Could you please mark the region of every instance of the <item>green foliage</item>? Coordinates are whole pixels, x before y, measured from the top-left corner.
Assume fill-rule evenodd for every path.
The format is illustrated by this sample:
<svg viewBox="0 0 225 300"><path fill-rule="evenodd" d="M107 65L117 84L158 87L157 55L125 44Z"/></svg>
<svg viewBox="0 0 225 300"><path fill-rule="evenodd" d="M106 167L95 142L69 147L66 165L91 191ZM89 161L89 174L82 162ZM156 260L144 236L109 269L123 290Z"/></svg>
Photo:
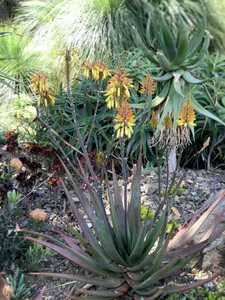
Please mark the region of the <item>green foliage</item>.
<svg viewBox="0 0 225 300"><path fill-rule="evenodd" d="M21 194L16 191L17 190L11 190L13 191L8 191L7 196L7 200L10 207L14 208L17 204L17 203L20 199L21 198Z"/></svg>
<svg viewBox="0 0 225 300"><path fill-rule="evenodd" d="M210 118L206 118L199 114L195 131L196 138L190 147L184 150L182 162L184 163L189 161L189 166L200 168L224 167L225 158L224 155L224 126ZM205 58L204 63L199 74L204 81L204 83L199 89L194 91L194 96L199 103L212 113L225 122L224 114L225 110L224 103L225 74L224 69L225 63L225 59L223 55L215 54L217 55L210 55ZM210 137L209 145L202 151L198 155L198 152L205 146L203 146Z"/></svg>
<svg viewBox="0 0 225 300"><path fill-rule="evenodd" d="M143 221L147 219L152 220L154 219L154 212L149 208L145 206L141 206L141 220Z"/></svg>
<svg viewBox="0 0 225 300"><path fill-rule="evenodd" d="M54 254L53 252L48 249L47 249L42 246L36 244L32 244L26 252L24 262L24 267L29 261L29 264L26 269L28 271L32 272L36 272L40 270L40 265L48 260L48 258L52 257Z"/></svg>
<svg viewBox="0 0 225 300"><path fill-rule="evenodd" d="M104 92L107 85L107 80L100 83L91 79L85 79L81 72L74 78L73 89L73 97L69 102L65 91L61 90L56 98L56 102L54 106L49 107L47 111L39 107L39 111L42 119L64 139L78 149L81 149L74 128L74 122L72 113L73 108L71 100L76 107L81 134L85 141L89 140L88 151L102 151L110 154L117 150L119 144L114 140L113 129L115 112L109 110L106 106ZM136 128L135 135L130 142L129 151L131 157L137 158L139 152L140 144L143 144L144 151L146 155L150 155L150 150L147 142L149 137L150 129L149 107L147 112L135 108L135 105L142 105L146 102L145 98L138 95L139 84L143 79L145 75L155 70L149 60L145 58L141 52L136 50L121 53L119 57L115 57L113 61L109 67L113 73L119 62L122 63L129 76L133 79L135 87L132 90L132 96L131 101L134 108L138 113L137 118L139 124ZM36 140L40 143L50 143L54 142L49 136L49 132L40 124L33 124L36 135ZM54 147L58 148L59 141L57 138ZM62 144L64 148L66 147Z"/></svg>
<svg viewBox="0 0 225 300"><path fill-rule="evenodd" d="M0 240L1 238L0 249L1 253L0 260L0 265L1 269L6 270L10 270L16 266L20 266L23 262L24 256L29 246L29 243L23 239L21 234L16 231L16 225L22 213L18 208L14 208L9 210L1 209L0 224Z"/></svg>
<svg viewBox="0 0 225 300"><path fill-rule="evenodd" d="M6 78L4 82L9 88L12 88L15 94L19 94L25 90L29 84L30 76L40 68L39 58L38 54L33 51L28 47L29 43L29 38L21 33L14 30L13 27L7 26L1 27L1 31L8 33L1 37L0 48L0 69ZM10 77L13 81L6 80Z"/></svg>
<svg viewBox="0 0 225 300"><path fill-rule="evenodd" d="M33 237L27 237L28 240L33 241L40 245L47 247L92 274L93 276L60 274L54 274L55 276L92 284L102 289L90 290L82 289L82 295L79 299L108 299L143 299L143 297L158 297L181 291L185 287L186 289L196 287L208 281L197 281L189 285L178 285L171 283L168 287L167 282L172 281L172 276L185 267L192 257L209 244L214 233L213 229L211 237L206 234L201 242L192 243L195 234L210 214L224 198L224 192L221 193L210 208L202 214L197 213L188 225L183 227L174 234L174 227L168 231L168 220L170 213L170 199L166 198L164 202L161 201L152 221L147 215L141 222L141 192L140 188L141 172L141 158L133 174L130 194L125 183L124 188L120 188L114 168L112 172L113 176L113 188L106 184L106 190L99 182L91 166L89 157L85 155L88 168L92 175L93 183L90 182L87 176L83 178L87 186L89 197L80 189L80 182L77 176L79 172L74 177L62 161L68 178L73 189L73 193L79 198L82 208L81 210L76 206L66 184L62 182L72 210L80 226L75 239L58 230L58 239L49 235L41 235L41 240L38 233L33 233ZM104 194L108 200L110 208L110 216L108 216L104 203ZM126 165L123 161L123 177L126 183ZM53 275L47 272L46 276ZM87 219L83 218L86 213ZM123 194L125 200L121 199Z"/></svg>
<svg viewBox="0 0 225 300"><path fill-rule="evenodd" d="M224 123L216 116L202 107L192 94L192 89L194 85L202 83L202 81L193 76L193 72L198 71L198 67L201 66L203 60L207 52L209 44L209 36L205 35L205 25L199 25L199 27L196 31L192 32L185 29L184 23L181 18L179 18L172 29L169 29L169 22L165 20L165 16L156 10L149 17L146 32L141 39L137 32L135 36L136 43L143 51L150 61L158 66L160 76L155 77L155 80L159 82L160 92L152 101L151 107L153 108L161 106L161 111L160 122L157 130L161 129L164 123L166 116L170 116L174 123L174 127L176 127L180 112L184 102L190 99L195 110L200 113L219 122L224 125ZM160 28L159 32L156 28Z"/></svg>
<svg viewBox="0 0 225 300"><path fill-rule="evenodd" d="M18 268L13 275L9 275L7 278L7 280L10 285L13 289L13 296L9 299L14 300L22 300L26 299L32 295L32 288L26 286L24 275Z"/></svg>
<svg viewBox="0 0 225 300"><path fill-rule="evenodd" d="M180 295L174 294L166 298L166 299L171 300L196 300L194 299L203 300L225 300L225 291L224 293L225 284L224 282L220 282L216 287L215 291L212 291L206 288L201 288L192 290L189 292Z"/></svg>

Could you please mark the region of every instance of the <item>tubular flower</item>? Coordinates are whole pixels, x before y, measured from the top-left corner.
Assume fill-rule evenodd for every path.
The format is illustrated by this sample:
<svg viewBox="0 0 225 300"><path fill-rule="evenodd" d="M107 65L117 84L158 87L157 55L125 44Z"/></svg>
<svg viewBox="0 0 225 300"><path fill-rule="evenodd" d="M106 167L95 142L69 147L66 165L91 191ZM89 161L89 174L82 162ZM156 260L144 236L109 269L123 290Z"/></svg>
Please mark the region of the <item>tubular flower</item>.
<svg viewBox="0 0 225 300"><path fill-rule="evenodd" d="M172 129L173 125L173 122L171 117L168 113L167 115L164 119L164 125L165 129Z"/></svg>
<svg viewBox="0 0 225 300"><path fill-rule="evenodd" d="M40 209L37 208L30 212L30 218L34 220L35 221L44 221L46 220L48 216L46 212L44 210Z"/></svg>
<svg viewBox="0 0 225 300"><path fill-rule="evenodd" d="M178 125L181 126L185 126L189 125L189 126L193 127L197 124L195 124L196 116L195 112L193 108L191 100L187 100L183 105L182 109L181 109L178 121Z"/></svg>
<svg viewBox="0 0 225 300"><path fill-rule="evenodd" d="M98 62L94 64L92 70L92 75L94 80L98 81L105 80L109 75L110 77L110 72L108 68L104 63Z"/></svg>
<svg viewBox="0 0 225 300"><path fill-rule="evenodd" d="M82 68L82 73L84 76L85 77L88 79L91 79L92 77L92 73L93 63L89 62L91 61L87 61L83 63Z"/></svg>
<svg viewBox="0 0 225 300"><path fill-rule="evenodd" d="M44 105L45 109L46 108L50 105L54 105L55 103L55 98L52 91L49 87L49 85L48 80L46 76L42 74L34 74L31 79L31 88L33 91L38 97L39 105Z"/></svg>
<svg viewBox="0 0 225 300"><path fill-rule="evenodd" d="M116 136L117 138L121 138L125 137L130 138L133 132L133 128L135 125L135 117L133 112L128 102L124 101L119 108L119 109L115 118L115 125L114 127L116 132Z"/></svg>
<svg viewBox="0 0 225 300"><path fill-rule="evenodd" d="M113 77L110 79L105 93L107 106L110 109L114 108L118 108L123 101L127 101L130 97L130 94L129 90L133 85L132 86L132 81L128 76L126 72L120 67L119 67Z"/></svg>
<svg viewBox="0 0 225 300"><path fill-rule="evenodd" d="M159 119L158 115L156 111L153 111L152 114L151 118L150 123L153 129L156 129L158 125L159 121Z"/></svg>
<svg viewBox="0 0 225 300"><path fill-rule="evenodd" d="M141 85L140 92L142 94L144 94L150 96L154 95L156 90L156 83L151 74L148 74L144 79Z"/></svg>

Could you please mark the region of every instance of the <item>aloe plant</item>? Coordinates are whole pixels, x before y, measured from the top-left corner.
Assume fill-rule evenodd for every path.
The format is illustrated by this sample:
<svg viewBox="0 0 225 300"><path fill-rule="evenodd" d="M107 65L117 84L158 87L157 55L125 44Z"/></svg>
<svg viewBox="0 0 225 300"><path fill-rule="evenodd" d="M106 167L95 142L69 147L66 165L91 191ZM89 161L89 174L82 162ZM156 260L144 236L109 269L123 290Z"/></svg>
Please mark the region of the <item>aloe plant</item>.
<svg viewBox="0 0 225 300"><path fill-rule="evenodd" d="M192 104L195 110L200 113L219 122L224 125L223 121L200 105L193 97L192 92L196 85L203 83L201 79L196 78L195 74L197 73L208 50L210 38L205 28L204 22L198 25L196 30L191 31L186 28L183 21L180 17L175 25L172 27L165 17L165 15L155 11L149 17L148 23L146 27L146 33L141 39L135 30L135 43L140 47L151 62L158 66L159 75L154 78L159 84L160 93L152 100L151 108L162 106L161 125L166 115L171 114L174 120L175 127L183 102L189 98L192 98Z"/></svg>
<svg viewBox="0 0 225 300"><path fill-rule="evenodd" d="M141 217L141 192L140 188L141 172L141 160L140 158L134 170L130 193L129 194L125 176L124 188L120 187L114 168L112 169L113 179L113 190L106 181L107 192L95 181L94 185L90 183L82 168L80 173L84 175L84 179L89 193L88 195L81 190L79 182L71 173L65 164L61 161L74 192L80 201L82 209L77 208L67 185L63 180L62 183L73 212L79 224L79 229L73 238L60 230L56 230L58 237L28 231L28 240L35 242L54 251L81 268L88 271L89 275L79 275L43 273L44 276L54 276L91 284L95 289L78 289L75 294L80 294L74 299L123 299L144 300L157 299L161 296L176 292L181 292L200 285L211 279L197 281L186 285L178 285L174 283L167 284L168 279L184 268L192 258L202 250L215 238L218 224L224 216L225 211L215 218L211 228L207 228L202 234L201 238L196 241L194 236L210 215L225 197L225 191L221 192L209 208L196 213L188 224L175 233L173 229L168 234L167 226L170 213L171 203L168 198L169 192L165 193L156 211L153 219ZM105 205L106 201L109 205L111 214L108 214Z"/></svg>

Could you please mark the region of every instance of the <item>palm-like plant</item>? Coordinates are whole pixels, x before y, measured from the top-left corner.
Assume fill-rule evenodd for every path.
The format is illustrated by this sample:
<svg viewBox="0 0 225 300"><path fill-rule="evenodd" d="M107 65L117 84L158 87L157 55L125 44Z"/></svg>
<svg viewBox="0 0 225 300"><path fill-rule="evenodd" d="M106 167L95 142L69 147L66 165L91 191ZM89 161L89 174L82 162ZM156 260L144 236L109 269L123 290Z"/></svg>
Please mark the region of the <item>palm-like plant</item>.
<svg viewBox="0 0 225 300"><path fill-rule="evenodd" d="M0 46L0 69L3 74L8 78L13 78L15 83L14 88L15 93L19 93L26 88L29 83L29 79L33 73L40 69L40 66L38 53L34 53L31 49L28 49L29 39L21 34L14 31L12 28L4 26L2 30L4 35L1 37ZM7 80L4 82L7 83Z"/></svg>

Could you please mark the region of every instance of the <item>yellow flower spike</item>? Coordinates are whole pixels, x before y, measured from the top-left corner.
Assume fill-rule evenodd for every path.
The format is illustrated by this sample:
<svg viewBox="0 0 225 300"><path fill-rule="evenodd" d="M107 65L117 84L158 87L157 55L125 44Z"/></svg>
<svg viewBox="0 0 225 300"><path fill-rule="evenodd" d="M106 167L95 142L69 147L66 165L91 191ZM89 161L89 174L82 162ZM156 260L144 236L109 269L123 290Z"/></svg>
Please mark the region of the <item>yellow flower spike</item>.
<svg viewBox="0 0 225 300"><path fill-rule="evenodd" d="M135 117L133 112L128 102L126 101L124 101L120 106L118 110L117 114L115 118L115 124L114 128L116 132L116 137L119 138L125 138L123 137L131 138L133 132L133 128L135 125Z"/></svg>
<svg viewBox="0 0 225 300"><path fill-rule="evenodd" d="M127 73L120 66L116 71L112 78L109 80L106 91L105 90L106 101L107 107L110 109L114 108L118 108L120 104L124 101L125 101L129 100L130 96L129 88L133 87L132 80L129 78Z"/></svg>
<svg viewBox="0 0 225 300"><path fill-rule="evenodd" d="M152 114L151 118L150 123L153 129L156 129L158 125L159 121L159 117L156 111L153 111Z"/></svg>
<svg viewBox="0 0 225 300"><path fill-rule="evenodd" d="M151 74L150 74L146 75L146 76L141 84L140 93L143 94L147 94L145 95L151 96L155 94L156 90L156 83Z"/></svg>
<svg viewBox="0 0 225 300"><path fill-rule="evenodd" d="M98 81L105 80L109 75L110 77L110 72L108 68L105 64L101 62L98 62L94 64L92 68L92 75L94 80Z"/></svg>
<svg viewBox="0 0 225 300"><path fill-rule="evenodd" d="M167 115L164 119L164 127L167 129L172 129L173 125L173 122L171 117L168 113Z"/></svg>
<svg viewBox="0 0 225 300"><path fill-rule="evenodd" d="M38 97L38 104L41 105L42 105L46 108L50 105L54 105L55 103L55 96L54 96L52 91L49 87L48 79L45 75L41 74L34 74L31 79L31 84L30 86L33 91Z"/></svg>
<svg viewBox="0 0 225 300"><path fill-rule="evenodd" d="M191 100L189 98L183 105L179 115L178 124L180 126L185 126L187 125L193 127L197 124L195 124L196 116L195 111L194 111Z"/></svg>
<svg viewBox="0 0 225 300"><path fill-rule="evenodd" d="M92 78L92 74L93 64L89 61L85 61L82 66L82 73L85 78L90 79Z"/></svg>

